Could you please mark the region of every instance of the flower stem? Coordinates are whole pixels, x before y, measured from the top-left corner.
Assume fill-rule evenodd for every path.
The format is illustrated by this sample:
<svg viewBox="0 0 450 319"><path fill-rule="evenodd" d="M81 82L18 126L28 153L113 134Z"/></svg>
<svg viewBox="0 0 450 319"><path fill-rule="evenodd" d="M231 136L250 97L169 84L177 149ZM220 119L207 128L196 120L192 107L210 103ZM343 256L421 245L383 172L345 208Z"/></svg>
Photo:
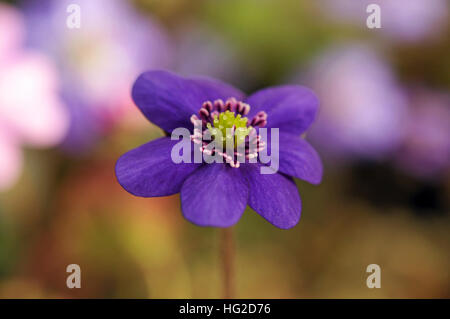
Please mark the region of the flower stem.
<svg viewBox="0 0 450 319"><path fill-rule="evenodd" d="M234 297L234 256L235 252L234 252L233 229L230 227L221 229L221 253L223 273L223 298L229 299Z"/></svg>

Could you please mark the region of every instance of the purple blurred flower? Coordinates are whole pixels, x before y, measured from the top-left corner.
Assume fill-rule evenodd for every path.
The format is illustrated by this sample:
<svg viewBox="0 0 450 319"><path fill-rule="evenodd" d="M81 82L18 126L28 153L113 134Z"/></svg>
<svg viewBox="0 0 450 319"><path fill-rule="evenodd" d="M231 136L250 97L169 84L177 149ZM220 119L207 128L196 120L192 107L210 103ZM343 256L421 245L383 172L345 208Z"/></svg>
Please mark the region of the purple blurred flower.
<svg viewBox="0 0 450 319"><path fill-rule="evenodd" d="M25 7L30 35L30 45L44 50L56 61L63 75L63 88L62 93L69 106L72 117L71 127L67 141L69 147L82 147L90 142L96 135L106 131L118 121L124 118L132 108L132 102L129 96L129 84L137 77L142 66L147 68L166 67L170 60L170 46L166 34L151 18L140 15L134 8L125 1L113 0L80 0L75 2L81 9L81 28L70 29L66 25L66 20L70 14L65 11L73 1L46 0L37 2L29 0Z"/></svg>
<svg viewBox="0 0 450 319"><path fill-rule="evenodd" d="M194 128L191 120L201 118L202 122L202 134L206 134L209 129L207 124L215 124L214 120L223 115L227 115L239 117L247 115L250 122L245 118L244 122L255 127L280 128L279 153L279 173L271 174L260 174L261 163L225 163L185 163L175 164L171 158L171 150L177 142L166 136L150 142L128 152L120 157L116 165L116 176L122 187L132 194L143 197L167 196L180 192L183 215L190 221L201 226L227 227L236 223L240 218L247 204L268 221L277 227L284 229L290 228L297 224L300 217L301 203L297 189L292 177L296 177L314 184L320 183L322 175L322 167L319 157L313 148L304 140L298 136L306 131L315 118L318 102L312 91L300 86L281 86L262 90L246 98L242 92L228 85L210 78L183 78L165 71L151 71L143 74L137 79L133 87L133 100L147 118L168 133L179 127L189 128L192 134Z"/></svg>
<svg viewBox="0 0 450 319"><path fill-rule="evenodd" d="M448 0L360 0L356 1L352 0L321 0L321 5L324 12L330 14L332 17L349 22L355 23L364 28L366 27L366 20L368 16L366 9L369 4L378 4L381 9L381 27L378 31L396 40L407 41L419 41L437 35L444 30L448 20L449 11Z"/></svg>
<svg viewBox="0 0 450 319"><path fill-rule="evenodd" d="M22 164L22 156L21 147L26 144L35 147L47 147L56 145L63 139L68 127L68 115L62 103L57 94L58 84L55 68L46 57L33 50L27 50L22 47L25 33L24 21L19 11L7 5L0 4L0 152L0 190L4 190L13 185L20 175Z"/></svg>
<svg viewBox="0 0 450 319"><path fill-rule="evenodd" d="M404 140L397 154L397 164L401 169L419 177L433 179L438 178L442 178L443 173L448 172L450 165L450 144L449 140L450 132L450 94L435 92L422 89L418 89L411 92L411 109L408 118L407 132Z"/></svg>
<svg viewBox="0 0 450 319"><path fill-rule="evenodd" d="M397 85L387 64L374 53L365 47L350 47L329 52L323 56L313 65L309 77L310 84L318 95L321 102L321 107L317 122L312 128L309 137L316 143L320 149L334 159L367 158L378 159L390 152L398 145L402 137L406 112L406 106L404 97Z"/></svg>

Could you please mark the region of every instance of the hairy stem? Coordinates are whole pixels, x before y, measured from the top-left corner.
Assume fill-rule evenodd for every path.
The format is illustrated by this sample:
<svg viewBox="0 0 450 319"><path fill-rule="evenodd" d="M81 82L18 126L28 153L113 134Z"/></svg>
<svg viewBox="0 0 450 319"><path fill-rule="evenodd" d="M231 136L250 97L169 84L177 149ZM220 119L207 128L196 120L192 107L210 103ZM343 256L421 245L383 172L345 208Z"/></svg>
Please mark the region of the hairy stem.
<svg viewBox="0 0 450 319"><path fill-rule="evenodd" d="M221 254L223 273L223 298L227 299L234 298L234 256L235 258L233 235L233 229L231 227L227 228L221 229L221 239L220 237L221 245Z"/></svg>

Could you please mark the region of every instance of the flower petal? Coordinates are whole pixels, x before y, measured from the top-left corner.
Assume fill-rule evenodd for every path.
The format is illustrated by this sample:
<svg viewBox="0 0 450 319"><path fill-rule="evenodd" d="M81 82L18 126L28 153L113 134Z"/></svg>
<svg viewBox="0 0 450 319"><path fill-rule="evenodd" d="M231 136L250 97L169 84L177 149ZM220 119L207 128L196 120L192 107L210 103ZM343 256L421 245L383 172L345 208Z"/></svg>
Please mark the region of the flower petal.
<svg viewBox="0 0 450 319"><path fill-rule="evenodd" d="M132 91L133 100L147 118L167 132L179 127L191 128L190 115L196 114L206 100L222 99L226 99L233 96L237 98L242 96L242 93L238 90L217 80L206 78L198 78L190 79L181 77L171 72L158 70L146 72L140 75L134 84Z"/></svg>
<svg viewBox="0 0 450 319"><path fill-rule="evenodd" d="M190 81L195 82L201 89L204 95L206 100L212 101L219 98L225 100L228 98L233 97L239 100L245 100L245 94L238 89L230 85L213 78L205 76L195 76L190 78ZM195 110L198 111L198 109Z"/></svg>
<svg viewBox="0 0 450 319"><path fill-rule="evenodd" d="M183 214L186 219L199 226L229 227L238 221L246 208L248 197L248 187L244 178L238 169L233 168L226 164L215 163L204 165L187 178L182 187L181 192L181 202Z"/></svg>
<svg viewBox="0 0 450 319"><path fill-rule="evenodd" d="M266 144L268 150L267 151L269 155L272 159L278 159L279 166L278 170L282 173L290 176L295 177L316 185L320 183L323 175L323 167L319 155L311 145L301 137L294 135L280 132L279 137L279 154L272 154L272 141L269 136L268 141Z"/></svg>
<svg viewBox="0 0 450 319"><path fill-rule="evenodd" d="M241 170L244 174L248 183L250 192L248 204L251 208L276 227L283 229L287 229L291 228L297 224L300 218L301 208L301 200L295 184L292 179L277 173L273 174L261 174L260 171L261 164L245 164L241 166Z"/></svg>
<svg viewBox="0 0 450 319"><path fill-rule="evenodd" d="M130 193L137 196L146 197L168 196L179 192L183 183L187 176L193 172L201 164L187 163L181 163L177 164L172 161L171 156L172 147L179 141L164 137L152 141L130 151L121 156L116 163L116 177L121 186Z"/></svg>
<svg viewBox="0 0 450 319"><path fill-rule="evenodd" d="M306 131L314 120L318 109L318 100L315 94L308 88L300 86L279 86L260 90L249 97L246 102L250 105L251 109L248 117L251 119L258 111L265 111L268 115L266 128L278 128L282 131L298 135Z"/></svg>

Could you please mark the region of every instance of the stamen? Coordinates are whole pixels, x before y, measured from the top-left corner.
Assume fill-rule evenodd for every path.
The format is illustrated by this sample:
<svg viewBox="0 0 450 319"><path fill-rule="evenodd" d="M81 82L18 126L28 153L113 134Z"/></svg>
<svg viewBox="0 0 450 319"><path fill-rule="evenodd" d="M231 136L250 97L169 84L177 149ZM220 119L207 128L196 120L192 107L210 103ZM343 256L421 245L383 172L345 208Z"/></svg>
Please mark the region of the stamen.
<svg viewBox="0 0 450 319"><path fill-rule="evenodd" d="M206 121L208 118L210 114L208 110L205 108L201 108L199 112L199 113L201 119Z"/></svg>
<svg viewBox="0 0 450 319"><path fill-rule="evenodd" d="M223 112L224 104L223 100L219 99L218 99L214 101L214 105L215 109L219 111L219 112Z"/></svg>
<svg viewBox="0 0 450 319"><path fill-rule="evenodd" d="M264 127L267 123L267 114L263 111L261 111L257 113L252 120L251 123L252 126Z"/></svg>
<svg viewBox="0 0 450 319"><path fill-rule="evenodd" d="M206 109L209 113L210 112L213 110L213 106L211 102L210 101L206 101L205 103L204 101L202 108Z"/></svg>
<svg viewBox="0 0 450 319"><path fill-rule="evenodd" d="M248 159L256 158L259 152L266 147L255 127L264 127L267 123L267 114L263 111L258 112L249 123L248 118L244 116L250 112L250 105L241 101L238 101L233 97L224 101L220 99L213 101L205 101L199 111L198 116L194 114L190 119L194 127L194 132L191 136L191 140L199 146L200 151L208 155L213 155L217 154L223 157L226 163L233 167L240 167L239 159L243 158ZM231 144L234 150L230 155L222 150ZM215 143L211 143L210 138L204 140L205 134L208 134ZM238 151L244 149L244 154ZM243 145L243 147L238 146Z"/></svg>

